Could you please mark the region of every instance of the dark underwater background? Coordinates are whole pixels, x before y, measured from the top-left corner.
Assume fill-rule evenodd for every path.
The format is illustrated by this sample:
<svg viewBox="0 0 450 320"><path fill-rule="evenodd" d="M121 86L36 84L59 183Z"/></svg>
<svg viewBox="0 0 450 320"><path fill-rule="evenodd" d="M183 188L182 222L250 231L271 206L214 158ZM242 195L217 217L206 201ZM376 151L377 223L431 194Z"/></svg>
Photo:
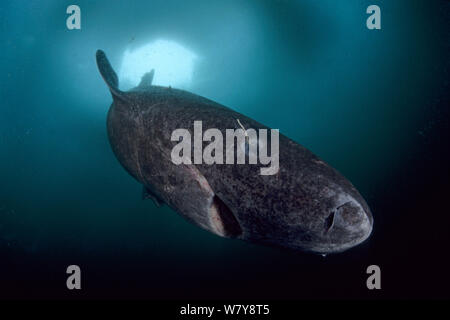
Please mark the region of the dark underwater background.
<svg viewBox="0 0 450 320"><path fill-rule="evenodd" d="M129 1L15 1L0 2L0 298L25 298L280 299L335 299L450 298L449 229L449 82L450 6L448 1L339 1L325 0ZM198 55L188 89L239 111L299 142L344 174L365 197L374 215L374 232L367 242L344 253L323 257L220 238L190 224L166 206L161 208L141 199L141 186L117 163L106 136L106 115L112 99L96 68L95 50L104 49L117 72L125 49L136 48L159 39L174 41ZM66 268L73 263L82 269L82 291L66 289ZM381 7L382 30L366 29L366 8L373 3ZM73 3L81 6L81 30L66 29L66 8ZM382 290L366 289L366 267L372 264L380 265Z"/></svg>

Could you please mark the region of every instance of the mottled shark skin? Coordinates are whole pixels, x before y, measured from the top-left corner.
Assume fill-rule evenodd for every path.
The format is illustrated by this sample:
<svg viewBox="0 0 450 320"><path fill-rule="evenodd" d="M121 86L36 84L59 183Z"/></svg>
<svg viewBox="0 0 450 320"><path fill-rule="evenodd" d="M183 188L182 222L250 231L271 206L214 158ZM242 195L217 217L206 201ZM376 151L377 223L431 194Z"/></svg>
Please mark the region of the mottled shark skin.
<svg viewBox="0 0 450 320"><path fill-rule="evenodd" d="M144 186L144 198L152 198L159 206L164 203L193 223L220 236L235 238L257 243L323 254L343 251L359 244L368 238L372 230L373 220L369 207L354 186L338 172L301 145L283 135L279 134L279 172L273 175L260 175L260 168L266 166L245 164L174 164L171 160L171 150L179 142L171 141L171 134L176 129L183 128L188 129L193 137L193 122L199 120L203 122L203 131L209 128L218 128L225 135L225 129L240 129L237 118L245 128L270 129L248 117L203 97L182 90L152 85L153 70L144 76L139 86L127 92L118 90L118 79L103 51L99 50L96 55L98 68L114 98L107 117L107 131L114 154L125 169Z"/></svg>

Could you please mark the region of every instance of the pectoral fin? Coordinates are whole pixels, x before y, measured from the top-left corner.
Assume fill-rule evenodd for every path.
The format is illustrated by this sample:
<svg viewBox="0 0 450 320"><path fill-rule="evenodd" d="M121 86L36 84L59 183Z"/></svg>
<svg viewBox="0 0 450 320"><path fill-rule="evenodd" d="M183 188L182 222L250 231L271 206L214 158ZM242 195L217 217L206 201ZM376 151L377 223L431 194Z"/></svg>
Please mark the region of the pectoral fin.
<svg viewBox="0 0 450 320"><path fill-rule="evenodd" d="M160 207L164 205L164 201L152 191L148 188L144 186L143 185L142 198L144 200L149 199L153 200L153 201L157 207Z"/></svg>

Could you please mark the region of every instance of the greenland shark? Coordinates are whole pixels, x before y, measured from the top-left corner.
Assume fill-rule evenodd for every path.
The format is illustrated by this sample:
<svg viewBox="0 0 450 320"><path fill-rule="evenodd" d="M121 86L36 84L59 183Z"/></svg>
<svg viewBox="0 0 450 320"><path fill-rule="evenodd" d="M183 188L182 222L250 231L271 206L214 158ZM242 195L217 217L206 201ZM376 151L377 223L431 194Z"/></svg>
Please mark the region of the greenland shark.
<svg viewBox="0 0 450 320"><path fill-rule="evenodd" d="M219 236L244 240L255 243L323 254L341 252L364 242L372 232L373 218L367 203L353 185L341 174L304 147L283 135L279 134L279 168L275 174L260 175L261 165L240 164L174 163L170 155L175 144L171 138L174 131L180 128L186 128L194 135L193 122L201 120L205 128L216 128L225 133L226 129L240 128L271 129L229 108L208 99L183 90L153 85L154 70L144 75L138 86L126 92L120 90L117 76L103 51L97 50L96 57L98 68L111 93L113 101L107 116L107 133L113 152L125 170L143 186L143 199L153 199L158 206L165 204L193 223Z"/></svg>

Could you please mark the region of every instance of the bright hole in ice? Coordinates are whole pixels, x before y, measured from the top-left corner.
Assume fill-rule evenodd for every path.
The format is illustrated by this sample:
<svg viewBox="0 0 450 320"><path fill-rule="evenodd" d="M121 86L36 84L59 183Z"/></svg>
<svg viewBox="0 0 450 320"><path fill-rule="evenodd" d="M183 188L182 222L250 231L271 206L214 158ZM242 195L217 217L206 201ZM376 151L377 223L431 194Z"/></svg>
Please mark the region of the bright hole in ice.
<svg viewBox="0 0 450 320"><path fill-rule="evenodd" d="M154 85L178 87L185 87L191 83L194 64L196 55L187 49L173 41L165 40L158 40L131 51L127 49L124 54L119 74L120 89L126 90L134 87L138 85L142 76L146 73L151 71L151 69L155 69L155 73L153 81Z"/></svg>

